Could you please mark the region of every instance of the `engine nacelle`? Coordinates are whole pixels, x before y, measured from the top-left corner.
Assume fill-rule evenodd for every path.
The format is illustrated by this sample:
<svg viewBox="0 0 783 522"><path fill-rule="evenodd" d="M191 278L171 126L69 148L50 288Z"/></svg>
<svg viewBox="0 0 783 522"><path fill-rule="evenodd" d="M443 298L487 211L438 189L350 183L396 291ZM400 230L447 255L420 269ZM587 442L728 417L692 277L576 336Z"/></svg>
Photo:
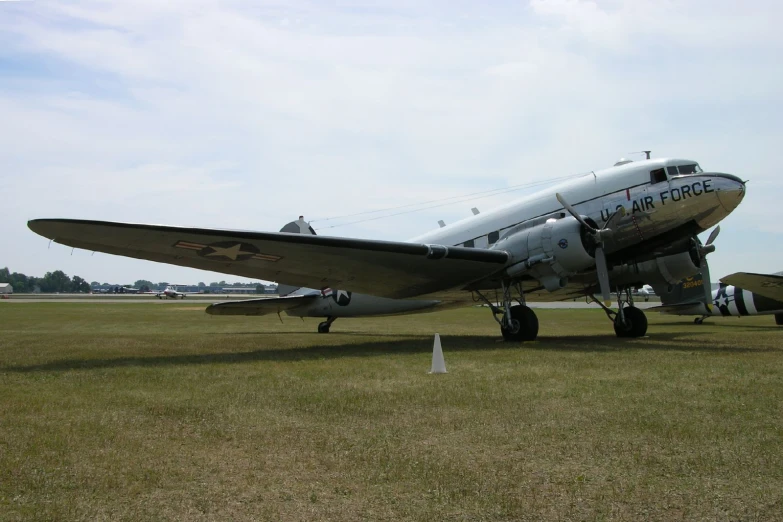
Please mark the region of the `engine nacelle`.
<svg viewBox="0 0 783 522"><path fill-rule="evenodd" d="M696 275L700 270L700 258L689 251L678 254L662 257L640 263L626 264L614 267L610 273L612 281L622 282L642 281L653 286L666 284L673 285L688 277Z"/></svg>
<svg viewBox="0 0 783 522"><path fill-rule="evenodd" d="M493 249L504 250L510 254L513 264L506 269L510 278L525 273L535 276L549 291L554 291L565 286L569 276L595 265L594 252L590 240L582 225L571 216L559 219L549 219L545 223L509 234L493 245Z"/></svg>

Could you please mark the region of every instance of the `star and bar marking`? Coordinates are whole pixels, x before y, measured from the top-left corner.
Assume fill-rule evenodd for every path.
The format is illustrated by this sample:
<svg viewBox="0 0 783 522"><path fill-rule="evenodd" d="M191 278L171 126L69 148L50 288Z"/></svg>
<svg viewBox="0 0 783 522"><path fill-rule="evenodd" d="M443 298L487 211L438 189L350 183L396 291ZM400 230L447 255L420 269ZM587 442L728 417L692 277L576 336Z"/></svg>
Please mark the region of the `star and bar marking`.
<svg viewBox="0 0 783 522"><path fill-rule="evenodd" d="M283 257L274 255L262 253L253 245L249 243L234 241L225 241L208 244L203 244L182 240L174 244L174 248L180 248L190 250L196 252L200 257L219 258L224 258L234 261L244 261L250 259L254 259L273 262L279 261Z"/></svg>

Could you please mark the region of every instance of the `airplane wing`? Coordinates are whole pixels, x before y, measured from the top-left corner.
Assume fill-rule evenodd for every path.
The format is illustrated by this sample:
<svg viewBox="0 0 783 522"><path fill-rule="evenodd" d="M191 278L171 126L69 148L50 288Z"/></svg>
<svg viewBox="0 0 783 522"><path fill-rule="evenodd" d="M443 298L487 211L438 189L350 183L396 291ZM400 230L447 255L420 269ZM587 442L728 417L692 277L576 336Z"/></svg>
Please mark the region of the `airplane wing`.
<svg viewBox="0 0 783 522"><path fill-rule="evenodd" d="M299 295L274 298L257 298L245 300L229 301L216 303L209 305L206 309L206 313L213 315L231 315L258 316L277 313L304 305L319 297L316 295Z"/></svg>
<svg viewBox="0 0 783 522"><path fill-rule="evenodd" d="M326 287L337 288L392 298L406 298L444 290L459 289L472 282L502 270L508 261L508 254L501 251L399 242L280 233L222 230L67 219L38 219L27 222L31 230L58 243L78 248L141 259L318 289Z"/></svg>
<svg viewBox="0 0 783 522"><path fill-rule="evenodd" d="M706 304L702 301L691 301L687 302L674 304L665 304L647 308L647 311L653 311L663 313L675 314L693 309L699 307L709 312L706 308Z"/></svg>
<svg viewBox="0 0 783 522"><path fill-rule="evenodd" d="M783 301L783 275L747 273L739 272L721 278L722 283L728 284L774 300Z"/></svg>

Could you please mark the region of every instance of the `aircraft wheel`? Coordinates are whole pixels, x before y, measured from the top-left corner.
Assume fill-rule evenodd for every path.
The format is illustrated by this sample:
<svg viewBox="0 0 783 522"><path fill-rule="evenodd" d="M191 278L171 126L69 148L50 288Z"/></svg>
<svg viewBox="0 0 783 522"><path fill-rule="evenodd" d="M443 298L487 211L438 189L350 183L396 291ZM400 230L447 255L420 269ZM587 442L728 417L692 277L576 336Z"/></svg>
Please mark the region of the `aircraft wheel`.
<svg viewBox="0 0 783 522"><path fill-rule="evenodd" d="M773 317L775 317L775 321L776 325L783 326L783 313L778 313Z"/></svg>
<svg viewBox="0 0 783 522"><path fill-rule="evenodd" d="M624 323L621 323L619 313L615 318L614 325L614 329L618 337L626 337L631 338L645 336L648 324L645 314L639 309L632 306L624 308Z"/></svg>
<svg viewBox="0 0 783 522"><path fill-rule="evenodd" d="M318 328L318 333L329 333L330 329L330 324L326 321L319 323Z"/></svg>
<svg viewBox="0 0 783 522"><path fill-rule="evenodd" d="M698 325L699 325L703 324L704 318L702 317L698 317L694 319L694 323Z"/></svg>
<svg viewBox="0 0 783 522"><path fill-rule="evenodd" d="M501 328L501 332L503 336L504 340L516 342L531 341L536 340L539 328L539 323L537 317L532 309L524 305L511 306L511 323L510 328Z"/></svg>

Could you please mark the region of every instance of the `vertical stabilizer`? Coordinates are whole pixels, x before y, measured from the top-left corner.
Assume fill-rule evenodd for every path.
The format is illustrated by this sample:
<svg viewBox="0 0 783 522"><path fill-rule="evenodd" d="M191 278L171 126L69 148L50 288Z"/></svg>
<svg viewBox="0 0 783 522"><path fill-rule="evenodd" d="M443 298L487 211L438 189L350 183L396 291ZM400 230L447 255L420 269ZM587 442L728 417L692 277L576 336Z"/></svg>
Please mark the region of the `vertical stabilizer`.
<svg viewBox="0 0 783 522"><path fill-rule="evenodd" d="M305 221L303 216L299 216L298 220L286 224L280 231L284 233L292 233L310 235L316 235L316 234L312 227ZM278 283L278 296L284 296L292 294L301 288L301 287L294 286Z"/></svg>
<svg viewBox="0 0 783 522"><path fill-rule="evenodd" d="M304 220L303 216L299 216L299 219L291 222L285 225L280 231L286 233L298 233L310 235L316 235L316 234L312 227Z"/></svg>

